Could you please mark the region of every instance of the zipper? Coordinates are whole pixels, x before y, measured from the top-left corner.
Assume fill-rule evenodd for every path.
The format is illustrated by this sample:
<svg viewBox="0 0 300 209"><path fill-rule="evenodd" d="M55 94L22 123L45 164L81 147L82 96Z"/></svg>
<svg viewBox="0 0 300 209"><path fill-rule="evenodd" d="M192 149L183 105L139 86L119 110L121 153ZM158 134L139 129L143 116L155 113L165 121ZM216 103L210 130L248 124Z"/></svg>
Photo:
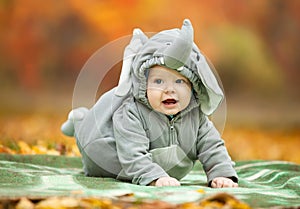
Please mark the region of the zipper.
<svg viewBox="0 0 300 209"><path fill-rule="evenodd" d="M175 135L174 120L176 118L172 118L169 122L169 129L170 141L170 145L178 144L176 142Z"/></svg>

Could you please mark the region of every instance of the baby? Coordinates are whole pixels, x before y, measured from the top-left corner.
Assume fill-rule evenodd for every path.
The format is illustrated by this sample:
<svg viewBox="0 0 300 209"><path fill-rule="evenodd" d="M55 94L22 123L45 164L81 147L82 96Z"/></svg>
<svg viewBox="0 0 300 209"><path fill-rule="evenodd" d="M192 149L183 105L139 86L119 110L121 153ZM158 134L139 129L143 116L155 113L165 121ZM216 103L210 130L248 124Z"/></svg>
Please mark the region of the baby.
<svg viewBox="0 0 300 209"><path fill-rule="evenodd" d="M82 158L86 176L109 177L142 185L165 186L179 186L181 178L188 174L199 159L207 176L208 185L215 188L228 187L237 187L238 178L233 166L231 159L218 132L207 116L215 111L223 99L223 94L205 59L193 41L193 29L189 20L185 20L181 29L165 30L149 38L139 30L135 30L131 41L125 50L120 80L118 86L104 94L91 109L78 108L70 112L68 120L62 126L63 133L70 136L75 136Z"/></svg>

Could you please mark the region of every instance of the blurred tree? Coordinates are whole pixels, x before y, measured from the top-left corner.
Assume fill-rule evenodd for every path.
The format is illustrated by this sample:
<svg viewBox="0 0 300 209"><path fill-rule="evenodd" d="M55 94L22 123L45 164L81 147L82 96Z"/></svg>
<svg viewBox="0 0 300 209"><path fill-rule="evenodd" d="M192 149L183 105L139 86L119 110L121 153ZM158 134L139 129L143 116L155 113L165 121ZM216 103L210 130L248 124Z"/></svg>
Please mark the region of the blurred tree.
<svg viewBox="0 0 300 209"><path fill-rule="evenodd" d="M300 64L300 49L299 45L300 41L300 20L298 10L295 14L295 8L300 8L300 1L291 0L285 1L276 0L268 4L270 9L267 15L273 18L265 18L264 24L266 26L261 28L266 41L271 48L278 62L281 66L287 76L287 80L286 84L290 87L289 89L298 91L300 96L298 81L300 74L299 68Z"/></svg>
<svg viewBox="0 0 300 209"><path fill-rule="evenodd" d="M297 81L300 76L300 71L298 70L300 62L299 56L300 52L299 41L300 43L300 15L298 11L300 7L300 0L270 0L264 1L256 0L250 1L242 0L240 1L235 1L235 4L229 3L223 6L225 16L229 19L232 24L236 24L238 27L242 26L246 27L257 35L261 41L265 43L265 47L273 58L273 61L276 62L282 73L279 74L285 82L285 84L288 90L300 95ZM273 73L278 73L277 70Z"/></svg>
<svg viewBox="0 0 300 209"><path fill-rule="evenodd" d="M130 0L95 1L91 0L85 1L74 0L70 1L52 1L26 0L1 0L0 4L1 24L0 44L1 50L0 55L1 80L6 80L5 76L16 77L20 83L14 83L30 89L39 88L46 83L51 87L55 86L59 83L65 83L70 76L73 81L87 59L101 46L121 36L131 34L133 28L140 27L147 32L154 32L169 28L179 27L179 23L185 18L190 18L195 28L195 40L204 52L208 51L208 55L214 59L214 64L220 66L217 70L221 70L223 75L228 79L227 88L238 89L242 87L248 78L244 78L238 69L246 69L256 79L267 80L270 86L280 86L278 79L286 79L291 89L296 89L299 72L299 46L300 21L298 9L300 5L300 0L255 0L251 1L243 0L229 0L225 1L215 0L208 1L202 0L192 0L188 3L177 0L148 0L144 1ZM230 82L236 76L236 82ZM254 61L260 61L255 66Z"/></svg>
<svg viewBox="0 0 300 209"><path fill-rule="evenodd" d="M93 51L91 50L97 48L100 44L106 42L106 38L102 36L100 38L97 33L74 11L64 2L54 2L47 4L41 1L32 0L24 1L15 0L9 3L0 5L5 14L6 19L5 26L5 32L1 38L1 43L2 49L1 53L8 64L2 64L0 67L5 71L12 69L15 73L14 74L18 79L17 85L30 91L38 89L48 84L53 87L57 86L55 81L64 80L69 78L73 79Z"/></svg>
<svg viewBox="0 0 300 209"><path fill-rule="evenodd" d="M229 96L233 94L247 94L252 93L252 95L273 96L280 94L283 87L282 77L282 73L272 57L270 52L262 41L254 34L245 28L230 26L217 27L214 31L210 31L214 44L219 46L215 54L217 62L215 62L216 68L217 68Z"/></svg>

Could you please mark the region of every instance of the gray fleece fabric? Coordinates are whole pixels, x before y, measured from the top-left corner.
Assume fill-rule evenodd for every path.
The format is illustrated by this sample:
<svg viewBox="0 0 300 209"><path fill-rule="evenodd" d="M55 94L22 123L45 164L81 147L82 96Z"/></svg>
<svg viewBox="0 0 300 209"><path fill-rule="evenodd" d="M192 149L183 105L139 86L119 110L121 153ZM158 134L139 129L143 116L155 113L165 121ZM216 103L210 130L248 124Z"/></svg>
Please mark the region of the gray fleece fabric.
<svg viewBox="0 0 300 209"><path fill-rule="evenodd" d="M223 98L223 94L205 58L193 42L193 30L190 22L185 20L182 28L163 31L150 38L146 37L141 31L133 35L132 41L125 50L122 70L121 77L118 87L113 89L102 95L95 105L90 109L79 108L72 111L67 122L63 125L62 130L65 134L74 135L81 152L85 174L89 176L110 177L142 185L146 185L163 176L171 176L179 180L189 173L196 161L200 161L207 176L208 183L216 177L230 177L236 182L238 178L233 166L234 165L225 147L220 135L208 117L218 106ZM154 65L161 65L177 71L189 79L192 84L193 90L192 98L188 107L172 118L153 110L146 97L146 71Z"/></svg>

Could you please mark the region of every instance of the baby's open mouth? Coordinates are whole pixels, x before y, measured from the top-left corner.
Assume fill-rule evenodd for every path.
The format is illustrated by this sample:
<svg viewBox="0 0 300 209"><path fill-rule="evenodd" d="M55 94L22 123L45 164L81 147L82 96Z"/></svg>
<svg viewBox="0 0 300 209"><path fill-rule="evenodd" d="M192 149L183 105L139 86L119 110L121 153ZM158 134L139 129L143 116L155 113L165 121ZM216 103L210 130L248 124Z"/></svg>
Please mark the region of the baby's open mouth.
<svg viewBox="0 0 300 209"><path fill-rule="evenodd" d="M168 104L166 105L171 104L176 104L178 101L174 99L167 99L161 102L164 104Z"/></svg>

